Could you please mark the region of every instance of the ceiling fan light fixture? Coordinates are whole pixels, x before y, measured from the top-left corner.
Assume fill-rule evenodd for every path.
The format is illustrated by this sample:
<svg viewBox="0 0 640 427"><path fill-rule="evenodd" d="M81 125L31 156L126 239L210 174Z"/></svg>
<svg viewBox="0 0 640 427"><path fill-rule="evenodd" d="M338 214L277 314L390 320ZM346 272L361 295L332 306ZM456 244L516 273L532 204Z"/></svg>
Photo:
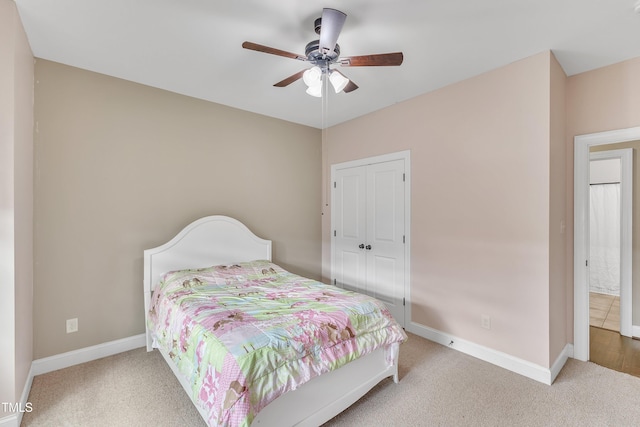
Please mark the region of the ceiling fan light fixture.
<svg viewBox="0 0 640 427"><path fill-rule="evenodd" d="M331 71L330 76L329 74L329 79L336 93L341 92L347 85L349 83L349 79L339 72L335 71Z"/></svg>
<svg viewBox="0 0 640 427"><path fill-rule="evenodd" d="M322 97L322 81L320 81L319 84L313 85L308 87L306 91L306 93L312 96L317 97Z"/></svg>
<svg viewBox="0 0 640 427"><path fill-rule="evenodd" d="M322 71L319 66L314 66L304 72L303 76L303 80L306 85L310 88L317 86L321 86L322 82Z"/></svg>

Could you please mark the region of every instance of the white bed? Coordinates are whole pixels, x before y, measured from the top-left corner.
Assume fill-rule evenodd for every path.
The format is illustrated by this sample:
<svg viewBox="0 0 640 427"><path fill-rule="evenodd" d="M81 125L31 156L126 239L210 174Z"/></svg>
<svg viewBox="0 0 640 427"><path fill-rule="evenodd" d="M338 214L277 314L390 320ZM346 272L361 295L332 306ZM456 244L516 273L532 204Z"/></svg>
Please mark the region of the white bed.
<svg viewBox="0 0 640 427"><path fill-rule="evenodd" d="M381 348L336 370L312 379L294 391L285 393L259 412L251 425L270 426L317 426L329 420L351 405L383 379L391 376L394 382L398 383L398 346L394 348ZM170 271L206 267L216 264L227 264L260 259L271 260L271 241L262 239L255 235L243 224L232 218L224 216L208 216L190 224L168 242L158 247L144 251L144 289L145 321L149 312L153 290L163 274ZM191 388L165 351L159 350L189 396ZM152 351L152 338L147 326L147 350ZM202 409L195 405L205 419ZM394 360L390 366L388 360Z"/></svg>

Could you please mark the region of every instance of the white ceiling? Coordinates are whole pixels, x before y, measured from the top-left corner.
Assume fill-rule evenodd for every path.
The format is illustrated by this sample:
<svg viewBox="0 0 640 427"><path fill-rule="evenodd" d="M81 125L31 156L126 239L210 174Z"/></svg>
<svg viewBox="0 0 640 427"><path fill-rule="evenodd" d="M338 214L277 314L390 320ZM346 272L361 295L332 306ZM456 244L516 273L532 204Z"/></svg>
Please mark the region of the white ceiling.
<svg viewBox="0 0 640 427"><path fill-rule="evenodd" d="M15 0L35 56L241 109L319 128L337 124L546 50L552 50L567 74L572 75L640 56L640 14L634 13L635 0L252 0ZM243 49L242 42L249 41L304 55L305 44L317 37L312 26L324 7L339 9L348 15L338 42L344 56L403 51L404 63L399 67L340 67L360 88L352 93L331 94L328 98L324 116L321 100L307 95L302 80L283 88L275 88L273 84L307 67L305 62Z"/></svg>

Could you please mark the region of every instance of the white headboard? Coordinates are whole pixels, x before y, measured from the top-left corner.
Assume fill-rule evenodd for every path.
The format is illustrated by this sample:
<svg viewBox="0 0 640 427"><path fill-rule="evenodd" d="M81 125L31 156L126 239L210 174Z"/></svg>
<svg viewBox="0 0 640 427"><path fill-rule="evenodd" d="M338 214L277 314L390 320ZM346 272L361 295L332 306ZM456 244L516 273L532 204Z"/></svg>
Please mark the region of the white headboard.
<svg viewBox="0 0 640 427"><path fill-rule="evenodd" d="M150 305L152 291L162 275L167 272L176 270L207 267L220 264L225 264L262 259L271 260L272 242L258 237L239 221L226 216L217 215L202 218L189 224L168 242L155 248L144 250L144 284L145 324ZM151 351L151 339L147 329L147 349Z"/></svg>

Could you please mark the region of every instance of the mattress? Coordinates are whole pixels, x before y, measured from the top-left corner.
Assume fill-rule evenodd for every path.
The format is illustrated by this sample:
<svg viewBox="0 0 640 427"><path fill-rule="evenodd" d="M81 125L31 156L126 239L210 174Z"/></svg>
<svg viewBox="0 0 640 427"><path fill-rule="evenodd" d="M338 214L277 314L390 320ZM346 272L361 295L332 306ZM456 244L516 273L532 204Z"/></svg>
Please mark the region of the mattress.
<svg viewBox="0 0 640 427"><path fill-rule="evenodd" d="M261 409L284 393L294 390L314 377L336 369L381 347L397 346L408 338L382 302L367 296L293 274L270 262L259 260L231 265L220 265L202 269L176 271L165 274L154 291L148 321L155 347L163 348L191 387L192 399L206 413L209 426L248 426Z"/></svg>

